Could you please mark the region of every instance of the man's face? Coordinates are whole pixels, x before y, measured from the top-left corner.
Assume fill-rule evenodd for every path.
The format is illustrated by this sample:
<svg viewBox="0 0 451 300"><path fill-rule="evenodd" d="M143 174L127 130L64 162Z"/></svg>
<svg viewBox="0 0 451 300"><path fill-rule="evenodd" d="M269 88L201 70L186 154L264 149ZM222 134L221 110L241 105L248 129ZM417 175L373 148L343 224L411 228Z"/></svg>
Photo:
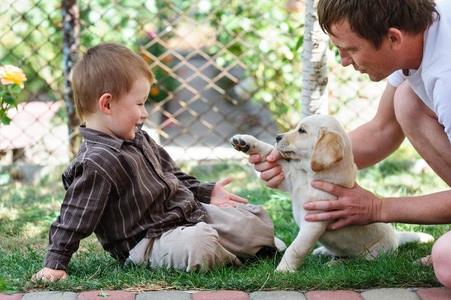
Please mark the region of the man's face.
<svg viewBox="0 0 451 300"><path fill-rule="evenodd" d="M371 42L363 38L351 29L347 20L342 21L331 26L330 38L332 42L338 49L341 59L341 63L344 67L352 65L356 71L358 71L363 74L368 74L371 81L379 81L385 78L396 70L393 59L395 58L388 42L387 39L383 39L382 45L378 51Z"/></svg>

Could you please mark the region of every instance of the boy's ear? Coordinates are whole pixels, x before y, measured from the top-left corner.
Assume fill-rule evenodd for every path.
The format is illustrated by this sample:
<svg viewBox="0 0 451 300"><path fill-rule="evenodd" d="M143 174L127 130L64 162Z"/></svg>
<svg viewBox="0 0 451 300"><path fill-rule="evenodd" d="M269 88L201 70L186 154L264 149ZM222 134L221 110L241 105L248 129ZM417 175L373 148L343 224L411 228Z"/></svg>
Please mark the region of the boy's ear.
<svg viewBox="0 0 451 300"><path fill-rule="evenodd" d="M98 102L100 110L104 113L108 115L112 114L111 113L111 107L112 95L108 93L104 93L99 99Z"/></svg>

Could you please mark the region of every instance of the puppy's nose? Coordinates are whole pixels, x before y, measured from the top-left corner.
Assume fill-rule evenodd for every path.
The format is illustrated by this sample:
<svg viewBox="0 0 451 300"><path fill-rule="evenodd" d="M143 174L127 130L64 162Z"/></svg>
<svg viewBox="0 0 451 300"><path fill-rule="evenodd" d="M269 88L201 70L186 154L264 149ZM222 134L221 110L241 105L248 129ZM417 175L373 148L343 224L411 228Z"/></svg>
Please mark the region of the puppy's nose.
<svg viewBox="0 0 451 300"><path fill-rule="evenodd" d="M282 135L277 135L276 138L276 142L278 142L282 139Z"/></svg>

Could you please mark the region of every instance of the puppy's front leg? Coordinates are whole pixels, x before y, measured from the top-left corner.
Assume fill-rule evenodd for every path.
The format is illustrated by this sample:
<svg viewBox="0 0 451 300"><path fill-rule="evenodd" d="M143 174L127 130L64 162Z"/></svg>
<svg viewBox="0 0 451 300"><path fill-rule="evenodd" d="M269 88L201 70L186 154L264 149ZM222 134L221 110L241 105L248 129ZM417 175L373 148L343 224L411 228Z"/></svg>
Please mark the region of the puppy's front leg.
<svg viewBox="0 0 451 300"><path fill-rule="evenodd" d="M258 154L261 156L262 160L274 149L274 146L264 142L260 141L254 137L250 135L234 135L230 140L230 142L235 149L239 151L243 152L249 155Z"/></svg>
<svg viewBox="0 0 451 300"><path fill-rule="evenodd" d="M299 268L302 262L309 252L313 247L320 237L325 231L328 223L326 222L301 222L300 226L300 230L297 236L291 245L287 249L279 264L276 269L277 272L292 272Z"/></svg>

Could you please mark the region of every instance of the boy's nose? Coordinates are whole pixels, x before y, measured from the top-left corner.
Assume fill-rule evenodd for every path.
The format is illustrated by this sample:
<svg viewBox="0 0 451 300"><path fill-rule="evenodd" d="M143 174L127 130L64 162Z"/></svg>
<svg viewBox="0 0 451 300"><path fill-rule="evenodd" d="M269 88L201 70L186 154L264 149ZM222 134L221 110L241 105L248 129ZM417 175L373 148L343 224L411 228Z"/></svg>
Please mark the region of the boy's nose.
<svg viewBox="0 0 451 300"><path fill-rule="evenodd" d="M141 118L144 119L148 118L148 113L144 105L143 104L143 109L141 111Z"/></svg>

